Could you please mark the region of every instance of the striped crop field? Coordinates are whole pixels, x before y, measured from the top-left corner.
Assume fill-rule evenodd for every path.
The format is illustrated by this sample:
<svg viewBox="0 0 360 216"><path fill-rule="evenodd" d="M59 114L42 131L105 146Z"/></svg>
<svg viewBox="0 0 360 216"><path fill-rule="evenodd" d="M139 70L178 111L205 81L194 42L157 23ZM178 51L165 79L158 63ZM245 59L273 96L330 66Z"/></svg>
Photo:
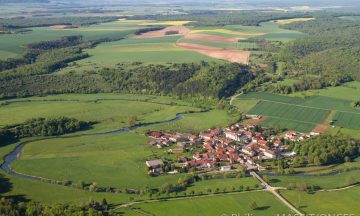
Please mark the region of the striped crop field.
<svg viewBox="0 0 360 216"><path fill-rule="evenodd" d="M252 102L252 106L247 113L268 116L261 124L268 126L279 126L283 128L300 131L301 132L310 132L316 125L323 124L328 125L332 119L334 127L339 127L358 130L360 129L360 110L352 107L351 105L351 101L343 99L326 97L317 95L305 97L295 97L285 96L261 92L254 92L239 96L235 101L236 106L240 105L243 106L250 101ZM253 100L258 100L255 106ZM335 114L333 116L329 116L331 112Z"/></svg>

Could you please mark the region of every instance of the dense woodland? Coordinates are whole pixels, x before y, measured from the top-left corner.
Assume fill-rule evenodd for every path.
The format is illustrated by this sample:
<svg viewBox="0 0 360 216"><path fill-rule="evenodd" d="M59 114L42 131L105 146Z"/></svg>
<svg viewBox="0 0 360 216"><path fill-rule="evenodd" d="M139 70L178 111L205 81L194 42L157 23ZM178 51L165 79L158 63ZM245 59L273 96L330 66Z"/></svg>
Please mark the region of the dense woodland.
<svg viewBox="0 0 360 216"><path fill-rule="evenodd" d="M190 20L193 21L197 21L189 24L188 25L199 27L200 26L213 26L236 25L243 25L254 26L258 25L262 22L279 19L284 19L300 17L310 17L310 15L305 13L290 13L278 12L268 13L252 11L243 11L239 12L229 11L208 11L200 10L198 11L191 11L187 14L179 15L158 15L136 16L131 18L136 19L142 19L165 20L182 20L186 21Z"/></svg>
<svg viewBox="0 0 360 216"><path fill-rule="evenodd" d="M184 64L160 65L146 65L134 67L126 67L114 69L102 69L98 72L94 71L83 74L48 75L20 76L13 79L4 79L0 88L3 98L16 97L23 97L35 95L55 94L62 93L88 93L111 92L139 93L163 95L171 95L183 98L198 97L204 97L221 98L230 96L254 77L247 66L235 64L197 63L184 63Z"/></svg>
<svg viewBox="0 0 360 216"><path fill-rule="evenodd" d="M154 94L173 95L185 98L188 97L206 97L221 98L230 96L236 92L241 87L254 77L247 66L236 64L220 64L203 62L201 63L193 63L173 64L169 66L161 65L146 65L137 67L133 69L120 68L118 69L103 69L100 73L107 82L111 84L112 89L125 92L136 93L147 93Z"/></svg>
<svg viewBox="0 0 360 216"><path fill-rule="evenodd" d="M360 156L360 144L359 140L350 139L345 137L340 136L322 135L313 138L302 142L300 145L296 145L294 151L298 153L300 157L294 159L293 162L295 166L299 166L309 164L321 165L342 163L343 162L348 162L357 157Z"/></svg>
<svg viewBox="0 0 360 216"><path fill-rule="evenodd" d="M285 25L282 27L294 30L302 31L310 35L304 38L296 40L285 45L280 51L277 61L285 62L284 75L299 80L292 85L280 86L269 86L268 90L279 93L283 93L287 94L292 92L313 89L318 89L330 86L336 86L352 80L360 81L360 36L360 21L354 21L346 20L339 17L330 15L321 17L311 21L293 23Z"/></svg>

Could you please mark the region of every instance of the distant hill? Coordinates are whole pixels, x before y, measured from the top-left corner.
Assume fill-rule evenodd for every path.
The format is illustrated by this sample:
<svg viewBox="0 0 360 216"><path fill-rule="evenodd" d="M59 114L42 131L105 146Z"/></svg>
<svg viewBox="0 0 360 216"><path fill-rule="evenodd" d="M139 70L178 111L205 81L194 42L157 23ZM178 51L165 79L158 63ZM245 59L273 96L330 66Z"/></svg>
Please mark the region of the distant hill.
<svg viewBox="0 0 360 216"><path fill-rule="evenodd" d="M51 1L47 0L0 0L0 3L48 3Z"/></svg>

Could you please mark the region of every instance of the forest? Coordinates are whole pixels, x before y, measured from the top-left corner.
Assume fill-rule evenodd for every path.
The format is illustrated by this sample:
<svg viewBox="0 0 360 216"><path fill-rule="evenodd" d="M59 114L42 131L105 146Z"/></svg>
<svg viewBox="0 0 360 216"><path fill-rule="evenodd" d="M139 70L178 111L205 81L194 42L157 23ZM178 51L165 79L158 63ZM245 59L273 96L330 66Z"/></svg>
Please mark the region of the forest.
<svg viewBox="0 0 360 216"><path fill-rule="evenodd" d="M301 31L310 34L306 37L289 43L282 47L277 57L277 61L285 62L284 75L295 78L299 81L291 85L283 86L271 86L269 90L274 92L287 94L292 92L313 89L318 89L330 86L337 86L343 83L355 80L360 81L360 39L358 36L360 33L359 26L360 28L360 21L354 21L344 20L340 17L330 16L321 17L307 22L300 22L283 25L284 28Z"/></svg>
<svg viewBox="0 0 360 216"><path fill-rule="evenodd" d="M54 46L58 49L49 49L54 47L52 42L46 42L30 45L31 49L35 49L39 54L36 58L35 62L31 64L21 65L13 69L7 70L0 73L0 90L2 98L23 97L37 95L64 93L87 93L110 92L143 93L151 94L170 95L181 97L204 97L221 98L230 96L255 77L248 66L236 64L205 63L207 62L163 65L134 65L130 66L126 64L120 67L114 69L102 68L98 71L91 71L80 75L71 73L62 75L50 76L48 75L60 68L65 67L69 62L88 57L87 53L82 52L85 43L78 44L81 38L75 37L70 38L64 38L60 41L67 41Z"/></svg>
<svg viewBox="0 0 360 216"><path fill-rule="evenodd" d="M298 153L301 159L296 158L292 161L296 165L312 164L319 165L336 164L345 162L349 162L360 155L360 144L359 140L350 139L342 136L322 135L305 141L300 144L302 145L295 145L294 151Z"/></svg>

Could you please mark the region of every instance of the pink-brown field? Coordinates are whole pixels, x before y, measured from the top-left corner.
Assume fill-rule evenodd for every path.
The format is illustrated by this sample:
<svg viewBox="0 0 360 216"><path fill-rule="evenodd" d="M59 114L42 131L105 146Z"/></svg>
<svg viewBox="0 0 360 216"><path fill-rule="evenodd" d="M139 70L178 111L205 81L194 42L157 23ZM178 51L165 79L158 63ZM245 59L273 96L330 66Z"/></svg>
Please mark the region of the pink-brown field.
<svg viewBox="0 0 360 216"><path fill-rule="evenodd" d="M246 64L250 63L249 62L250 52L248 51L243 51L214 47L195 44L187 43L177 43L176 45L180 47L192 50L207 56L235 63Z"/></svg>

